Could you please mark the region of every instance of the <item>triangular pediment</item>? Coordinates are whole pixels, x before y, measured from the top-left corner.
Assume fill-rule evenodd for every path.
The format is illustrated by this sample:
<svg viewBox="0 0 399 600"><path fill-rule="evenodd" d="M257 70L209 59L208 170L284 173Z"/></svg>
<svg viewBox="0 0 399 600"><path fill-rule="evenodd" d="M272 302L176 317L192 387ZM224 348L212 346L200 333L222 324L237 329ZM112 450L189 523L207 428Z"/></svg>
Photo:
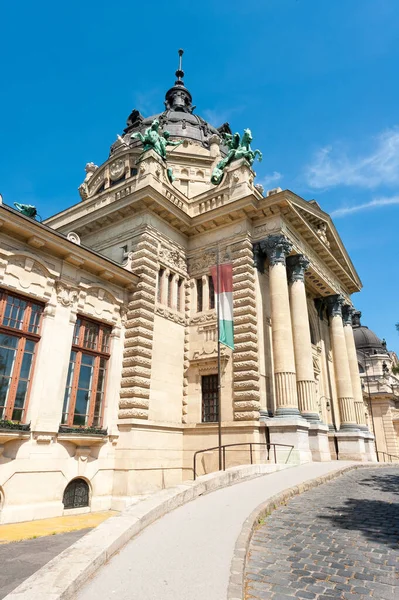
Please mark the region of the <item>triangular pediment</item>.
<svg viewBox="0 0 399 600"><path fill-rule="evenodd" d="M335 272L342 271L346 276L348 288L351 292L360 290L362 284L353 264L337 231L330 216L320 208L319 204L315 200L307 201L287 190L285 196L290 210L286 211L285 216L294 226L296 230L305 240L319 255L322 260Z"/></svg>

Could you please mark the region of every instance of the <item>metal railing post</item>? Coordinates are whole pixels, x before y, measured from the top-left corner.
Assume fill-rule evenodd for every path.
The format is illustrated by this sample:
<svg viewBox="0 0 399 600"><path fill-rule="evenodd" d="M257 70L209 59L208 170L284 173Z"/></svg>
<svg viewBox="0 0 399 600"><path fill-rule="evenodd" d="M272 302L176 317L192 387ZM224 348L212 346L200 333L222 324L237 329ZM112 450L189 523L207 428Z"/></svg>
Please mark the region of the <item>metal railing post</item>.
<svg viewBox="0 0 399 600"><path fill-rule="evenodd" d="M226 469L226 447L224 446L222 446L223 452L223 471L227 470Z"/></svg>

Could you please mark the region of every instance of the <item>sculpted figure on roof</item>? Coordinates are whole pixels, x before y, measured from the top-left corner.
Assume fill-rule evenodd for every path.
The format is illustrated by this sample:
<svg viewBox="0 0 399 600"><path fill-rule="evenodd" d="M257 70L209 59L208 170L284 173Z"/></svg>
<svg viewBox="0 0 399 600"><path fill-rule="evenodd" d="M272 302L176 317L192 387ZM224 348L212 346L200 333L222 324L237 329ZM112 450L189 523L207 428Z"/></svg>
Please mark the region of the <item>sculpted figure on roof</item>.
<svg viewBox="0 0 399 600"><path fill-rule="evenodd" d="M232 135L227 133L223 134L224 143L229 149L227 156L218 163L214 169L211 177L211 181L214 185L218 185L222 181L224 169L233 161L243 158L252 166L256 156L260 162L262 159L262 153L258 150L252 150L250 145L252 141L252 134L250 129L245 129L241 139L239 132Z"/></svg>
<svg viewBox="0 0 399 600"><path fill-rule="evenodd" d="M160 156L164 159L166 159L167 151L167 146L179 146L184 140L174 141L169 140L170 134L167 130L160 134L159 131L160 124L158 119L156 119L152 122L150 127L146 129L144 135L140 132L133 133L131 136L132 139L139 139L143 145L143 152L152 149Z"/></svg>

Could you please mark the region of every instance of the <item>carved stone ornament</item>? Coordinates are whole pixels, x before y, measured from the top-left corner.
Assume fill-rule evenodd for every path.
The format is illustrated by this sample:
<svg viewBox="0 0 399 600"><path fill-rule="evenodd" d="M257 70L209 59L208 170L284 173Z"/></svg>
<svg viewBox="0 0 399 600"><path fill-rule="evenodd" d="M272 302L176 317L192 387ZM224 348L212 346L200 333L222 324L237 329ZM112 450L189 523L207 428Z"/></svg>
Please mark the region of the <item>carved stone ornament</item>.
<svg viewBox="0 0 399 600"><path fill-rule="evenodd" d="M329 316L333 317L338 316L342 317L342 307L345 301L345 297L340 294L332 295L326 298L327 302L328 312Z"/></svg>
<svg viewBox="0 0 399 600"><path fill-rule="evenodd" d="M288 274L288 279L291 284L297 281L304 282L305 276L305 272L308 268L310 263L308 259L302 254L299 254L287 257L286 261Z"/></svg>
<svg viewBox="0 0 399 600"><path fill-rule="evenodd" d="M352 317L355 312L356 312L353 306L346 304L342 306L342 316L344 325L348 325L352 327Z"/></svg>
<svg viewBox="0 0 399 600"><path fill-rule="evenodd" d="M123 175L125 171L125 163L124 159L120 158L111 163L109 167L110 178L114 181L120 179Z"/></svg>
<svg viewBox="0 0 399 600"><path fill-rule="evenodd" d="M70 287L59 281L55 285L56 289L57 299L60 304L65 307L68 307L76 302L78 298L78 290L74 288Z"/></svg>
<svg viewBox="0 0 399 600"><path fill-rule="evenodd" d="M82 243L78 234L72 231L67 234L67 239L72 242L78 245L79 245Z"/></svg>
<svg viewBox="0 0 399 600"><path fill-rule="evenodd" d="M260 272L264 273L264 258L267 256L272 267L278 264L283 264L285 266L286 258L291 251L293 247L292 243L285 236L280 234L281 235L271 235L264 239L254 244L254 265Z"/></svg>
<svg viewBox="0 0 399 600"><path fill-rule="evenodd" d="M163 263L173 269L182 271L186 273L187 271L186 261L183 254L176 249L172 249L164 247L160 247L158 254L158 259Z"/></svg>
<svg viewBox="0 0 399 600"><path fill-rule="evenodd" d="M320 240L328 247L330 247L330 243L327 237L327 224L324 222L319 222L315 230Z"/></svg>
<svg viewBox="0 0 399 600"><path fill-rule="evenodd" d="M216 250L213 252L203 253L188 260L188 268L190 275L197 273L203 273L208 272L210 267L216 265Z"/></svg>

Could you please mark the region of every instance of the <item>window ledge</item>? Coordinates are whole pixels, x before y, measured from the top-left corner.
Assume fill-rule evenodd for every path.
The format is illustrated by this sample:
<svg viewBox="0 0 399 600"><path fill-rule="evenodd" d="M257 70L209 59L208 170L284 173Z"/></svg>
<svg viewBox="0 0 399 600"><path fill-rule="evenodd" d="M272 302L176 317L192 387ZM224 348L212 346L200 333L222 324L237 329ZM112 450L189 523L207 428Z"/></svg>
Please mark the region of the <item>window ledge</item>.
<svg viewBox="0 0 399 600"><path fill-rule="evenodd" d="M7 443L7 442L19 439L28 439L30 436L30 432L25 430L10 430L0 429L0 446Z"/></svg>
<svg viewBox="0 0 399 600"><path fill-rule="evenodd" d="M30 436L30 424L26 424L16 423L9 421L0 420L0 444L8 443L6 442L16 439L26 438Z"/></svg>
<svg viewBox="0 0 399 600"><path fill-rule="evenodd" d="M69 441L78 446L91 446L105 443L108 439L108 433L106 429L96 428L86 428L63 426L59 426L58 438L57 436L58 441Z"/></svg>

